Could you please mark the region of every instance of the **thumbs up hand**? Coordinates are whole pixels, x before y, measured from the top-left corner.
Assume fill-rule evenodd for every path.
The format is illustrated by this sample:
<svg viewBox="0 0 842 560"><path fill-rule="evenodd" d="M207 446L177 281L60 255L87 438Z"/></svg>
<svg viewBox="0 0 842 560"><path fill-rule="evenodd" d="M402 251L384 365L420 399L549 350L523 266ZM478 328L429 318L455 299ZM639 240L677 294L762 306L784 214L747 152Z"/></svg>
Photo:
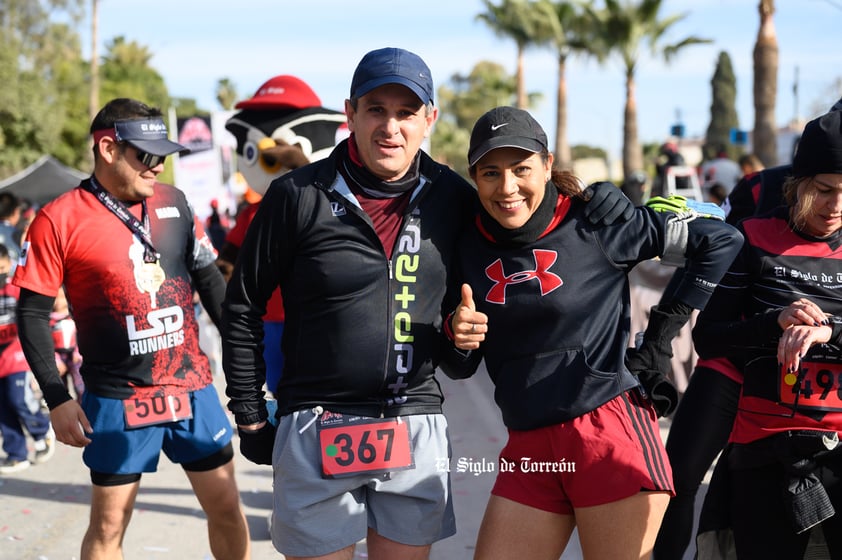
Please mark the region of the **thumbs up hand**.
<svg viewBox="0 0 842 560"><path fill-rule="evenodd" d="M474 350L479 348L481 342L485 341L485 334L488 330L488 318L486 314L476 311L476 306L473 299L472 290L469 284L463 284L461 290L461 303L452 316L451 323L451 328L454 335L454 342L456 347L461 350Z"/></svg>

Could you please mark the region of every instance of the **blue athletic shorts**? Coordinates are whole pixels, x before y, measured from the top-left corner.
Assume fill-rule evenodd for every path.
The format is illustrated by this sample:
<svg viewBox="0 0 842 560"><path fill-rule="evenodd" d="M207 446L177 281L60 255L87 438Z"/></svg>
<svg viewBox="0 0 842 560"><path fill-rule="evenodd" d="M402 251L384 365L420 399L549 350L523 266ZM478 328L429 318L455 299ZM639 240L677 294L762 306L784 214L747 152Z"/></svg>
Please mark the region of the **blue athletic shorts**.
<svg viewBox="0 0 842 560"><path fill-rule="evenodd" d="M156 471L161 450L174 463L180 464L198 461L219 451L230 443L233 430L213 384L189 394L193 418L134 429L126 429L123 400L101 397L87 391L82 395L82 407L93 427L93 433L87 436L93 441L83 449L83 462L93 471L109 474L132 474Z"/></svg>

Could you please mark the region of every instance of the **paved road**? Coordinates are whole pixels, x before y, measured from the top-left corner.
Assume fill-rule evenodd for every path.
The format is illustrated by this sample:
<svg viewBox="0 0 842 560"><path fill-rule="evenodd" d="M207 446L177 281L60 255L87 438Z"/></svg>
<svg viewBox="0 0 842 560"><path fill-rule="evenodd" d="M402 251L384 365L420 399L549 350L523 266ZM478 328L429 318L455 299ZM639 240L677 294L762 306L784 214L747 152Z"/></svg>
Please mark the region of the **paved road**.
<svg viewBox="0 0 842 560"><path fill-rule="evenodd" d="M52 460L14 475L0 477L0 560L70 560L79 558L79 545L87 524L89 489L88 471L81 464L81 451L60 444ZM469 381L454 382L442 377L441 382L446 397L445 410L449 420L453 447L452 481L458 526L457 535L434 545L431 560L471 560L476 536L495 472L459 472L459 460L482 471L482 465L496 464L497 455L505 440L505 431L491 396L491 385L483 371ZM132 520L124 544L126 560L203 560L211 558L207 542L204 517L181 469L171 464L163 457L157 473L144 476ZM274 550L269 540L267 520L271 506L271 468L251 464L237 454L237 477L252 536L254 560L283 558ZM562 560L581 559L577 542L573 541ZM367 557L362 542L357 551L357 558Z"/></svg>

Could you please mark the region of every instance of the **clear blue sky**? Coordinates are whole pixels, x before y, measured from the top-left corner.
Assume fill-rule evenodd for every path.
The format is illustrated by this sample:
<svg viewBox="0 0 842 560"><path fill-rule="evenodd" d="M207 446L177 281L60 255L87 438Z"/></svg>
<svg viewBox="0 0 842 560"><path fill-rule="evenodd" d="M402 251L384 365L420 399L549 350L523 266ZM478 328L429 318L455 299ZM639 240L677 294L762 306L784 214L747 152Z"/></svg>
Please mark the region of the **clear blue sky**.
<svg viewBox="0 0 842 560"><path fill-rule="evenodd" d="M485 9L481 0L431 0L419 3L396 0L241 0L234 2L215 0L149 0L129 6L121 0L99 0L99 51L102 56L105 42L119 35L148 47L154 55L150 64L162 74L172 95L195 98L201 107L216 110L215 89L219 78L230 78L242 98L249 97L267 79L278 74L292 74L308 81L327 107L341 110L355 65L367 51L385 46L399 46L420 54L431 68L437 88L457 73L467 74L479 60L493 60L515 73L515 45L497 37L474 16ZM741 129L753 128L752 51L759 25L758 0L665 0L661 15L687 13L666 39L673 42L692 34L714 40L712 44L689 47L669 65L644 55L637 71L638 126L641 142L661 142L680 117L689 136L703 136L708 125L712 77L719 51L729 52L737 78L737 106ZM775 24L780 49L777 119L782 126L797 115L807 119L827 109L842 93L842 0L776 0ZM568 67L570 142L604 147L617 158L621 146L624 87L622 68L617 60L600 67L594 60L572 60ZM532 111L554 137L556 72L555 56L549 51L528 50L525 61L527 88L544 94L544 101ZM85 56L90 54L90 20L80 29ZM797 105L792 90L797 67L799 79L799 101Z"/></svg>

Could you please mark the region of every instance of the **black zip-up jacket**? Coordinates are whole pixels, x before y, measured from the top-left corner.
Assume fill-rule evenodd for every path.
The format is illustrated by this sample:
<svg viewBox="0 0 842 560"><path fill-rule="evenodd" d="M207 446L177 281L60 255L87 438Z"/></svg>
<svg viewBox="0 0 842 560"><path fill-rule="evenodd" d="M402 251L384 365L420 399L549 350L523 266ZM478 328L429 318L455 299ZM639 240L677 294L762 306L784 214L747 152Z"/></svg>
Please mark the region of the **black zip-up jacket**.
<svg viewBox="0 0 842 560"><path fill-rule="evenodd" d="M285 306L285 326L281 345L286 360L276 395L280 415L318 406L330 411L374 417L440 413L443 397L434 373L440 360L463 361L442 332L443 317L459 303L459 287L453 274L458 240L475 206L475 193L458 174L421 153L421 182L410 198L391 258L387 256L371 222L337 170L338 157L348 148L341 143L327 159L302 167L273 181L248 229L223 305L223 365L227 382L228 405L239 425L253 424L267 418L262 388L265 379L262 318L269 295L280 284Z"/></svg>

